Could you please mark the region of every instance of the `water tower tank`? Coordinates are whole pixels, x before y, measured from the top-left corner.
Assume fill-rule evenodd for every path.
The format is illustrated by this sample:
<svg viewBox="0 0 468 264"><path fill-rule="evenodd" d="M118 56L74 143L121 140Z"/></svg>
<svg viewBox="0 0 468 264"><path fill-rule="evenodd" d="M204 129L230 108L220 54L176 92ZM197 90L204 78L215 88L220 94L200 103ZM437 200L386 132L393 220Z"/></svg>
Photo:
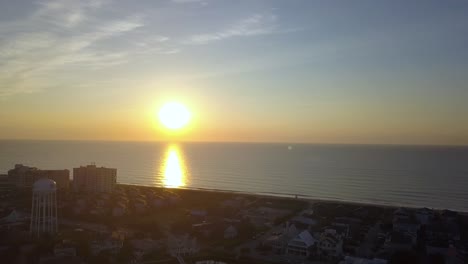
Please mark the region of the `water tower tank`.
<svg viewBox="0 0 468 264"><path fill-rule="evenodd" d="M39 236L46 234L52 234L57 232L58 224L57 219L57 215L56 182L50 179L45 178L41 178L33 184L33 191L32 202L31 219L30 230L32 235Z"/></svg>
<svg viewBox="0 0 468 264"><path fill-rule="evenodd" d="M34 183L33 188L33 193L38 192L56 192L57 187L56 186L56 182L50 179L46 178L41 178Z"/></svg>

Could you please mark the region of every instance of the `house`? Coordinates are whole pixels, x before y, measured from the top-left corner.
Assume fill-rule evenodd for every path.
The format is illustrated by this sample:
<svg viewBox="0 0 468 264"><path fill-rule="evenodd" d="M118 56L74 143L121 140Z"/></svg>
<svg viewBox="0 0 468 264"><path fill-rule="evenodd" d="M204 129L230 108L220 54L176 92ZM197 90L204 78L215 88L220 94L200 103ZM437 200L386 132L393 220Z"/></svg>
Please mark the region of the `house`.
<svg viewBox="0 0 468 264"><path fill-rule="evenodd" d="M67 256L72 257L76 256L76 249L74 245L68 241L63 241L59 243L57 243L54 247L54 256L59 257L63 257Z"/></svg>
<svg viewBox="0 0 468 264"><path fill-rule="evenodd" d="M106 206L106 205L108 201L106 199L100 198L102 199L98 199L96 203L97 206L102 207Z"/></svg>
<svg viewBox="0 0 468 264"><path fill-rule="evenodd" d="M130 244L131 244L134 250L134 253L137 258L140 258L146 254L147 254L157 249L162 247L162 244L158 241L153 240L148 238L146 239L136 239L130 240Z"/></svg>
<svg viewBox="0 0 468 264"><path fill-rule="evenodd" d="M413 238L408 234L400 232L393 231L389 237L385 242L384 247L384 251L391 253L398 251L408 251L412 249L414 244L413 242Z"/></svg>
<svg viewBox="0 0 468 264"><path fill-rule="evenodd" d="M71 264L83 264L85 263L80 257L76 256L42 256L44 257L40 257L38 261L39 264L60 264L64 263Z"/></svg>
<svg viewBox="0 0 468 264"><path fill-rule="evenodd" d="M142 199L137 199L134 203L134 207L136 212L139 213L144 213L146 210L146 201Z"/></svg>
<svg viewBox="0 0 468 264"><path fill-rule="evenodd" d="M438 253L443 255L445 259L445 263L456 264L468 263L467 262L467 255L465 250L461 248L458 248L451 244L450 244L446 250L442 250L444 251ZM434 252L427 251L428 255L432 254Z"/></svg>
<svg viewBox="0 0 468 264"><path fill-rule="evenodd" d="M201 218L205 218L207 215L207 214L206 210L200 210L192 209L194 210L190 210L190 215L193 217Z"/></svg>
<svg viewBox="0 0 468 264"><path fill-rule="evenodd" d="M166 205L166 203L163 197L159 196L154 196L152 199L152 205L157 208L158 208L162 207Z"/></svg>
<svg viewBox="0 0 468 264"><path fill-rule="evenodd" d="M271 236L264 241L264 244L271 246L274 252L279 253L283 253L286 251L289 241L295 237L299 234L299 232L295 225L288 222L286 222L285 226L282 232L279 234Z"/></svg>
<svg viewBox="0 0 468 264"><path fill-rule="evenodd" d="M428 224L434 218L434 214L433 210L426 208L421 208L416 211L414 215L416 219L419 224L424 225Z"/></svg>
<svg viewBox="0 0 468 264"><path fill-rule="evenodd" d="M290 214L291 212L290 210L273 208L269 207L262 206L257 208L248 210L243 213L245 218L249 219L251 223L257 227L271 226L277 218L278 219L279 219L286 216Z"/></svg>
<svg viewBox="0 0 468 264"><path fill-rule="evenodd" d="M326 229L321 233L318 245L318 252L320 256L327 258L337 258L342 256L343 254L343 240L342 236L337 233L336 230L332 229Z"/></svg>
<svg viewBox="0 0 468 264"><path fill-rule="evenodd" d="M199 247L197 241L195 237L191 238L190 238L188 234L181 236L170 236L168 240L168 252L173 256L180 256L191 255L195 254L199 252Z"/></svg>
<svg viewBox="0 0 468 264"><path fill-rule="evenodd" d="M80 198L76 201L76 205L81 207L85 207L87 202L86 201L85 199L81 198Z"/></svg>
<svg viewBox="0 0 468 264"><path fill-rule="evenodd" d="M245 200L241 197L237 197L233 199L228 199L221 202L221 206L223 207L234 208L234 209L239 208L243 205L244 201Z"/></svg>
<svg viewBox="0 0 468 264"><path fill-rule="evenodd" d="M441 214L441 217L444 221L449 222L456 222L459 216L458 212L453 211L449 210L443 210Z"/></svg>
<svg viewBox="0 0 468 264"><path fill-rule="evenodd" d="M388 261L383 259L376 258L372 259L361 258L355 257L347 256L343 259L345 260L340 261L339 264L387 264Z"/></svg>
<svg viewBox="0 0 468 264"><path fill-rule="evenodd" d="M238 233L237 229L232 225L230 225L224 232L224 238L227 239L231 239L237 237Z"/></svg>
<svg viewBox="0 0 468 264"><path fill-rule="evenodd" d="M289 221L292 223L297 227L301 229L305 229L310 230L315 226L317 225L317 220L313 219L314 218L303 216L295 216Z"/></svg>
<svg viewBox="0 0 468 264"><path fill-rule="evenodd" d="M112 210L112 214L114 217L118 217L123 216L126 212L127 211L126 206L120 203L118 203Z"/></svg>
<svg viewBox="0 0 468 264"><path fill-rule="evenodd" d="M202 221L204 222L192 224L192 231L196 234L197 234L201 235L205 237L209 237L212 234L213 230L213 224L214 223Z"/></svg>
<svg viewBox="0 0 468 264"><path fill-rule="evenodd" d="M84 207L81 207L77 206L73 208L73 212L75 215L79 215L84 213L86 210Z"/></svg>
<svg viewBox="0 0 468 264"><path fill-rule="evenodd" d="M448 241L450 240L459 241L461 236L461 233L459 225L453 222L452 222L433 221L433 222L427 225L426 228L426 239L429 241Z"/></svg>
<svg viewBox="0 0 468 264"><path fill-rule="evenodd" d="M416 222L411 219L401 218L402 219L397 219L393 221L393 231L398 233L402 233L407 235L412 238L412 243L416 245L417 235L417 234L420 228L420 224Z"/></svg>
<svg viewBox="0 0 468 264"><path fill-rule="evenodd" d="M317 243L317 240L313 238L309 231L305 230L298 235L294 238L288 243L286 253L289 255L301 256L305 257L309 257L311 254L313 246Z"/></svg>
<svg viewBox="0 0 468 264"><path fill-rule="evenodd" d="M409 219L411 215L410 211L407 209L402 207L400 208L399 208L393 212L393 221L397 220L398 219Z"/></svg>
<svg viewBox="0 0 468 264"><path fill-rule="evenodd" d="M362 226L362 220L357 218L351 217L336 217L333 222L332 225L337 232L342 232L342 235L347 238L347 237L351 236L353 232L352 231L357 229Z"/></svg>
<svg viewBox="0 0 468 264"><path fill-rule="evenodd" d="M118 254L123 245L123 240L115 238L107 238L109 239L99 240L95 240L90 243L90 248L92 256L93 255L97 255L101 252L103 251L107 251L111 253L112 254Z"/></svg>
<svg viewBox="0 0 468 264"><path fill-rule="evenodd" d="M164 194L167 199L167 201L171 204L175 204L179 202L180 201L180 197L175 193L167 191L165 191Z"/></svg>
<svg viewBox="0 0 468 264"><path fill-rule="evenodd" d="M27 215L16 210L12 210L11 213L4 217L0 219L0 226L11 226L20 225L28 221L28 217Z"/></svg>
<svg viewBox="0 0 468 264"><path fill-rule="evenodd" d="M350 224L347 223L333 222L331 227L327 227L330 229L335 230L336 233L344 238L348 238L350 234L351 227Z"/></svg>

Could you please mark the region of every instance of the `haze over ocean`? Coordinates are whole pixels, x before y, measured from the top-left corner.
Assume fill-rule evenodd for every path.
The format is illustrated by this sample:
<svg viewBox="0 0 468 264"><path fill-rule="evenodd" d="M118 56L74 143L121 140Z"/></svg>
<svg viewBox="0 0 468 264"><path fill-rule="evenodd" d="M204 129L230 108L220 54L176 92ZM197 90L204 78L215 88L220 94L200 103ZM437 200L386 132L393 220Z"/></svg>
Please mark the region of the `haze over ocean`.
<svg viewBox="0 0 468 264"><path fill-rule="evenodd" d="M175 144L144 142L63 141L0 141L0 174L6 173L18 163L45 169L68 169L72 172L72 168L95 162L97 166L118 168L118 183L189 188L205 188L280 195L302 195L310 198L351 201L380 204L414 206L468 211L468 147L415 146L351 145L270 144L236 143L179 143Z"/></svg>

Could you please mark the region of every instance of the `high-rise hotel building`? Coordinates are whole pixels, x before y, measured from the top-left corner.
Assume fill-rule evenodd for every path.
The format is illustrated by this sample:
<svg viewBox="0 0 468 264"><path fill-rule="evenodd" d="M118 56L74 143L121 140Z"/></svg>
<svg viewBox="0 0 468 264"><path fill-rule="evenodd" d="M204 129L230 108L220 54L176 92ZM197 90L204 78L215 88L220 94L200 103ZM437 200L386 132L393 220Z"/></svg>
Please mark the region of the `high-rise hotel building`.
<svg viewBox="0 0 468 264"><path fill-rule="evenodd" d="M57 189L68 189L70 180L70 171L65 169L63 170L42 170L34 167L30 167L20 164L16 164L14 169L8 170L8 178L11 184L19 188L31 188L34 182L42 178L47 178L52 180L56 182Z"/></svg>
<svg viewBox="0 0 468 264"><path fill-rule="evenodd" d="M87 166L82 166L73 169L73 186L76 191L95 192L112 192L116 184L117 173L117 169L112 168L96 167L96 165L89 165Z"/></svg>

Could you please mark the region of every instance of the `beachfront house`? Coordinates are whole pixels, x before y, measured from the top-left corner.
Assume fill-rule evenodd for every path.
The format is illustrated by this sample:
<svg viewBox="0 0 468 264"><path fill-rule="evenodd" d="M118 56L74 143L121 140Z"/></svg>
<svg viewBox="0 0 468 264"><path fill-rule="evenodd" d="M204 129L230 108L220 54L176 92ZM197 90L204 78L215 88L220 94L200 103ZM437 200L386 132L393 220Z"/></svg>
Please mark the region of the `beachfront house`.
<svg viewBox="0 0 468 264"><path fill-rule="evenodd" d="M312 254L313 250L313 247L316 245L317 241L307 230L304 230L294 238L288 242L286 253L289 255L299 256L304 257L308 257Z"/></svg>
<svg viewBox="0 0 468 264"><path fill-rule="evenodd" d="M412 243L416 245L417 238L417 234L420 228L420 224L415 221L412 219L395 219L393 223L393 231L396 232L405 234L412 238Z"/></svg>
<svg viewBox="0 0 468 264"><path fill-rule="evenodd" d="M408 251L412 249L413 247L413 238L408 234L394 231L386 241L384 245L384 251L389 253L393 253L399 251Z"/></svg>
<svg viewBox="0 0 468 264"><path fill-rule="evenodd" d="M278 254L285 253L288 244L290 240L297 236L299 232L295 225L288 222L286 222L285 226L281 233L272 235L264 241L264 244L272 247L273 251Z"/></svg>
<svg viewBox="0 0 468 264"><path fill-rule="evenodd" d="M342 256L343 254L343 240L342 236L337 233L336 230L332 229L326 229L321 233L318 245L318 252L321 257L328 258L338 258Z"/></svg>
<svg viewBox="0 0 468 264"><path fill-rule="evenodd" d="M421 208L416 211L414 215L416 219L419 224L424 225L428 224L434 217L434 211L430 209L426 208Z"/></svg>
<svg viewBox="0 0 468 264"><path fill-rule="evenodd" d="M411 215L410 210L406 208L401 207L397 209L393 212L393 220L395 221L397 219L409 219Z"/></svg>

